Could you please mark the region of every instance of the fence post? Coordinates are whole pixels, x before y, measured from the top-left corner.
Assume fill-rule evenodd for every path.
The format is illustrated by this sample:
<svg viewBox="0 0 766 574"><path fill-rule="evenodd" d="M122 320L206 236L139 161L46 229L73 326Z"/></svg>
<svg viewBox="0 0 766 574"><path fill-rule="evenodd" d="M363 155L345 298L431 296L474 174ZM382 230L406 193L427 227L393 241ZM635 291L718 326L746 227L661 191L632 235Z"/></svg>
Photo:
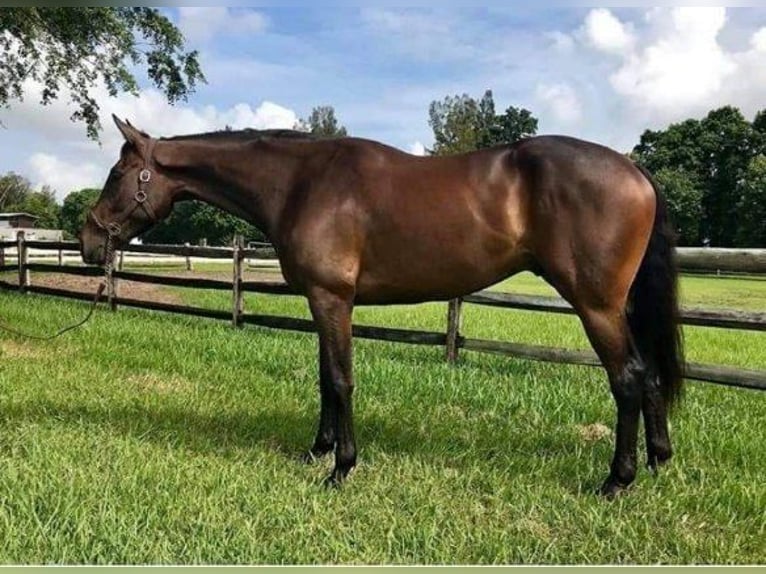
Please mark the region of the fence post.
<svg viewBox="0 0 766 574"><path fill-rule="evenodd" d="M186 257L186 270L188 271L192 271L193 269L191 258L191 256L189 252L190 244L189 242L185 242L184 245L187 250Z"/></svg>
<svg viewBox="0 0 766 574"><path fill-rule="evenodd" d="M27 268L28 260L28 249L25 240L25 231L18 231L17 236L17 247L19 270L19 291L25 293L27 288L30 284L30 274Z"/></svg>
<svg viewBox="0 0 766 574"><path fill-rule="evenodd" d="M457 298L449 301L448 308L446 342L446 360L451 363L455 363L458 359L461 315L462 299Z"/></svg>
<svg viewBox="0 0 766 574"><path fill-rule="evenodd" d="M6 258L5 247L0 247L0 266L5 266L6 264Z"/></svg>
<svg viewBox="0 0 766 574"><path fill-rule="evenodd" d="M243 239L242 235L236 234L233 240L233 296L232 319L232 323L234 327L239 326L241 317L243 312L243 295L241 287L242 281L243 243Z"/></svg>
<svg viewBox="0 0 766 574"><path fill-rule="evenodd" d="M58 252L58 264L59 266L63 266L64 259L63 258L63 249L59 249Z"/></svg>
<svg viewBox="0 0 766 574"><path fill-rule="evenodd" d="M123 271L124 265L124 251L120 249L119 253L118 268L119 271Z"/></svg>

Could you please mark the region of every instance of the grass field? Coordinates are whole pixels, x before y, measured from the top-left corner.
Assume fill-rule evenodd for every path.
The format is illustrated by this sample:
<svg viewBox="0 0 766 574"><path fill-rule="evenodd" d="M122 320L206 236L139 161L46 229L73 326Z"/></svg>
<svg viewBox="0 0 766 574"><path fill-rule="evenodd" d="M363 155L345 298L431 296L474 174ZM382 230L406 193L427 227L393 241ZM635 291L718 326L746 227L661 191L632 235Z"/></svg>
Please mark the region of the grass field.
<svg viewBox="0 0 766 574"><path fill-rule="evenodd" d="M99 312L88 326L52 343L35 343L0 334L0 563L762 563L766 561L766 394L691 382L671 426L677 457L655 477L643 469L629 494L609 503L592 494L605 475L612 450L612 438L592 432L596 425L613 426L614 408L602 370L537 363L464 352L457 368L444 364L443 350L362 340L355 343L357 436L361 463L341 491L322 488L331 460L305 467L297 458L313 439L318 409L316 343L312 335L247 328L235 330L220 322L123 309L117 313ZM586 348L587 344L576 318L468 306L462 331L469 336ZM766 369L766 334L694 328L685 330L690 360ZM47 331L83 316L85 305L57 299L0 292L0 318L29 330ZM696 305L766 309L766 280L685 278L681 287L685 302ZM357 309L356 323L444 330L446 304ZM247 295L246 310L307 317L306 303L300 298ZM186 302L228 309L231 294L173 291ZM520 276L500 286L521 293L546 293L546 287L530 276Z"/></svg>

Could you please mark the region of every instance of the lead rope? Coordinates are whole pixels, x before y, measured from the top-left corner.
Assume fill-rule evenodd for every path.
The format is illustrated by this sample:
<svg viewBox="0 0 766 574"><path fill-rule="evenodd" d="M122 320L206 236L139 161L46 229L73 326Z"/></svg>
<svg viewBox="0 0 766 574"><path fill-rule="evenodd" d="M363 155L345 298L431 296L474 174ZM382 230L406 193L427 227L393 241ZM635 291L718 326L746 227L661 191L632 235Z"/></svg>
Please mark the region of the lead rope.
<svg viewBox="0 0 766 574"><path fill-rule="evenodd" d="M107 286L107 279L111 277L113 269L113 257L114 253L113 244L113 236L110 232L107 237L106 248L105 274L97 289L87 314L82 320L75 324L63 328L51 335L39 335L27 333L7 326L0 322L0 330L28 339L40 341L48 341L59 337L66 333L82 326L90 320Z"/></svg>

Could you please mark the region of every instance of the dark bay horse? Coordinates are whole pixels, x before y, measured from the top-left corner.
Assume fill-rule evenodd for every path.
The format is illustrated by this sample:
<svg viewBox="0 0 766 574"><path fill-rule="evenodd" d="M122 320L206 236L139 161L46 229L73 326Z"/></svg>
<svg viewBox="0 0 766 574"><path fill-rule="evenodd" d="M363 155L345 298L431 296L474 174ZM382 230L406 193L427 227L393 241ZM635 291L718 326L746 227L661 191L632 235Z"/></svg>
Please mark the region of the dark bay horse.
<svg viewBox="0 0 766 574"><path fill-rule="evenodd" d="M606 371L617 408L615 455L601 492L613 496L635 479L639 418L643 412L649 466L653 468L672 456L667 424L668 409L681 391L683 361L678 319L674 241L663 202L649 175L621 154L601 146L568 137L544 136L466 154L444 157L417 157L373 141L355 138L319 139L292 130L247 130L155 139L114 117L126 141L81 234L83 260L103 265L112 245L120 246L167 216L177 200L199 199L254 223L273 241L287 283L307 297L318 333L321 406L318 432L307 459L335 452L335 465L328 482L340 483L357 462L351 403L353 390L351 324L354 304L396 304L451 299L479 290L520 271L531 270L542 276L574 307Z"/></svg>

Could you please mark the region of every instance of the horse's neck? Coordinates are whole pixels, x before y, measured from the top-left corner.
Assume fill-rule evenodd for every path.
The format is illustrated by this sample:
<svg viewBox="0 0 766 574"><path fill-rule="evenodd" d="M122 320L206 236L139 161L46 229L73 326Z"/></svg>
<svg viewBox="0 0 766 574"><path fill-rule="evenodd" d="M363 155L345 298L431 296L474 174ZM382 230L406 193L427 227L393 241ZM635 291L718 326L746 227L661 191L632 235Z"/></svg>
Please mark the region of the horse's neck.
<svg viewBox="0 0 766 574"><path fill-rule="evenodd" d="M192 198L208 203L254 224L269 235L275 231L282 208L294 184L294 176L300 165L300 158L267 144L262 145L257 142L233 142L228 144L192 140L187 142L175 142L176 148L172 154L172 167L178 171L187 183L186 191Z"/></svg>

